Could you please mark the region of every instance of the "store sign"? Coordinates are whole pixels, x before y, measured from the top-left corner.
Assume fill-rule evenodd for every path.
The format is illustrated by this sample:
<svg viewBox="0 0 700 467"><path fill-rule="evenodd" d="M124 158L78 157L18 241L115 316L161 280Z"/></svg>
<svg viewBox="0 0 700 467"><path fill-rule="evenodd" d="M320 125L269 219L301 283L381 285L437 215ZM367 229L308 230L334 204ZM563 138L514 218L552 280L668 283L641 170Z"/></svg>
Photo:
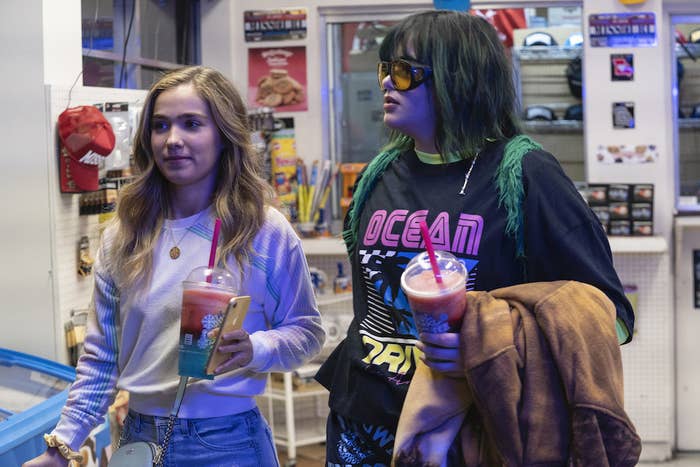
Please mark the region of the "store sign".
<svg viewBox="0 0 700 467"><path fill-rule="evenodd" d="M470 0L434 0L433 2L435 9L448 9L462 11L468 11L470 8Z"/></svg>
<svg viewBox="0 0 700 467"><path fill-rule="evenodd" d="M633 54L610 54L611 72L611 81L630 81L634 80L634 58Z"/></svg>
<svg viewBox="0 0 700 467"><path fill-rule="evenodd" d="M269 10L244 11L244 26L245 38L246 42L257 41L297 39L305 39L307 31L307 12L305 8L282 10L284 9Z"/></svg>
<svg viewBox="0 0 700 467"><path fill-rule="evenodd" d="M589 15L589 42L592 47L650 47L656 45L656 30L655 13L623 13L593 14Z"/></svg>
<svg viewBox="0 0 700 467"><path fill-rule="evenodd" d="M617 129L630 129L635 128L635 104L632 102L614 102L612 105L612 113L613 127Z"/></svg>

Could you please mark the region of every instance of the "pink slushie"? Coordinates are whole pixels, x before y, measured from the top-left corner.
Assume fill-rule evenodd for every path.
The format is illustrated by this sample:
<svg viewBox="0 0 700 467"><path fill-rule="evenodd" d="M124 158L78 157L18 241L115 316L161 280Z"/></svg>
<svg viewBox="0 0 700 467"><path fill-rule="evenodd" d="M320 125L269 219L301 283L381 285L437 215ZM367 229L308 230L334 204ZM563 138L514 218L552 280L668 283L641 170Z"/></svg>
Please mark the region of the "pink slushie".
<svg viewBox="0 0 700 467"><path fill-rule="evenodd" d="M436 252L438 265L441 271L442 283L437 282L435 276L426 259L421 257L423 254L417 256L410 262L401 278L401 285L407 297L414 319L417 331L430 333L459 332L466 304L466 269L463 264L452 255L445 252Z"/></svg>

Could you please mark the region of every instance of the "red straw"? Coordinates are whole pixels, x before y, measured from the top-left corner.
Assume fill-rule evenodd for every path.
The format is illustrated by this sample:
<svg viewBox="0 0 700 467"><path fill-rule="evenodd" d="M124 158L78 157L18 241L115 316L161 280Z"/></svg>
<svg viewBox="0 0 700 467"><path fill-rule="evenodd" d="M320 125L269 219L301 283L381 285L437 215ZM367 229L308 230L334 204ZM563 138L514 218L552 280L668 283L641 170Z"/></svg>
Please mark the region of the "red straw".
<svg viewBox="0 0 700 467"><path fill-rule="evenodd" d="M430 238L427 225L424 220L419 222L420 229L425 245L429 258L431 266L435 279L438 284L442 284L443 282L440 270L436 260L435 251Z"/></svg>
<svg viewBox="0 0 700 467"><path fill-rule="evenodd" d="M221 221L218 217L215 222L214 230L212 240L208 265L209 270L213 270L215 263L216 253L220 231L221 225ZM212 282L212 273L207 274L207 282Z"/></svg>

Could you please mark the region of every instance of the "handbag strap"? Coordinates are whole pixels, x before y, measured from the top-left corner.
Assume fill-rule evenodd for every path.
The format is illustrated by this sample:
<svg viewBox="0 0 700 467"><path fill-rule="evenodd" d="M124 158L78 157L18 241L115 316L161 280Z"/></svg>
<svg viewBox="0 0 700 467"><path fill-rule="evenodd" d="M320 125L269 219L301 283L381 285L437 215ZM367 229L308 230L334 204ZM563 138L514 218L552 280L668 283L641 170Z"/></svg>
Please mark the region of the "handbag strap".
<svg viewBox="0 0 700 467"><path fill-rule="evenodd" d="M169 417L165 435L159 451L154 460L154 464L159 467L162 466L174 427L174 423L179 411L184 395L187 384L189 378L186 376L181 376L175 400Z"/></svg>
<svg viewBox="0 0 700 467"><path fill-rule="evenodd" d="M183 399L189 377L181 375L175 400L168 419L168 423L163 441L158 447L155 453L153 462L155 466L162 466L174 427L174 423L179 411ZM120 436L117 447L118 450L121 447L122 437Z"/></svg>

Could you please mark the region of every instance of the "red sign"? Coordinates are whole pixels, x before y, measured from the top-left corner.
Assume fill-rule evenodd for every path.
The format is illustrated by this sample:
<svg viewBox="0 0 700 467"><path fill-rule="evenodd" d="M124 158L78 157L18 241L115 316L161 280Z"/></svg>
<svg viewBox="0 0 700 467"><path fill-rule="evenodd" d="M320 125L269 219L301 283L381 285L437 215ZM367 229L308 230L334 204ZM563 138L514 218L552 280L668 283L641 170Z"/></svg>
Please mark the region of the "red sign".
<svg viewBox="0 0 700 467"><path fill-rule="evenodd" d="M301 46L293 47L261 48L249 48L248 65L248 103L250 107L269 107L281 112L307 110L306 89L307 85L306 74L306 60L305 47Z"/></svg>

